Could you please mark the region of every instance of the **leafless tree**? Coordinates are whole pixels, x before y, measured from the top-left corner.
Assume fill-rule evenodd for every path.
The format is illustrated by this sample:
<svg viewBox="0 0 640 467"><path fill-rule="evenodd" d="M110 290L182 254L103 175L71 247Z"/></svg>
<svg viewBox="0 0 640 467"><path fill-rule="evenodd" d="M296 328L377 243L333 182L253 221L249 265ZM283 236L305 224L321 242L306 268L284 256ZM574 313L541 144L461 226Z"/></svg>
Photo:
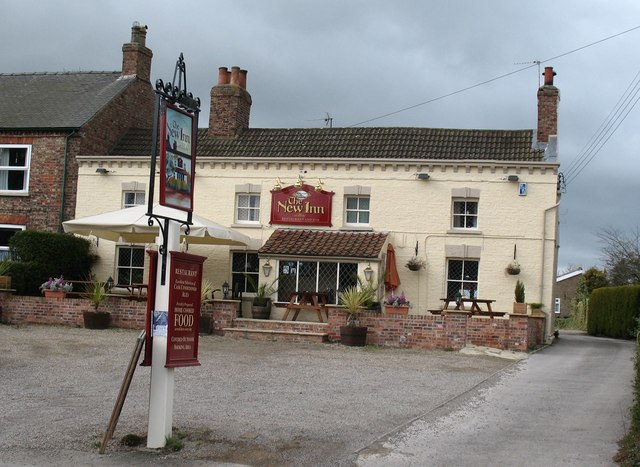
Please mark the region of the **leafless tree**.
<svg viewBox="0 0 640 467"><path fill-rule="evenodd" d="M598 236L604 245L602 252L602 260L607 272L607 276L611 285L617 285L640 284L640 228L636 227L636 229L629 232L625 233L613 228L606 228L600 231Z"/></svg>

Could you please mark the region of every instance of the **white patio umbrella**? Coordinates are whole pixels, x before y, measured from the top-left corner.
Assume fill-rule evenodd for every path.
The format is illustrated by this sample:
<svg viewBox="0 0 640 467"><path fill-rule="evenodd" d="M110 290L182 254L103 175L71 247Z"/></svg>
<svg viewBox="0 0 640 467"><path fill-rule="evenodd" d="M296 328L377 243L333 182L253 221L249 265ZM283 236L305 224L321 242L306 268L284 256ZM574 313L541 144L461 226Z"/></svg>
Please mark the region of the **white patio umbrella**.
<svg viewBox="0 0 640 467"><path fill-rule="evenodd" d="M139 205L137 206L76 219L63 222L63 228L65 232L83 235L92 235L106 240L139 243L154 243L159 233L158 224L155 220L152 226L148 226L147 205ZM186 238L189 244L235 245L240 246L249 245L251 241L250 237L234 231L208 219L193 214L189 235L184 235L185 226L181 226L182 238ZM187 213L182 211L156 204L153 209L154 214L179 220L186 220Z"/></svg>

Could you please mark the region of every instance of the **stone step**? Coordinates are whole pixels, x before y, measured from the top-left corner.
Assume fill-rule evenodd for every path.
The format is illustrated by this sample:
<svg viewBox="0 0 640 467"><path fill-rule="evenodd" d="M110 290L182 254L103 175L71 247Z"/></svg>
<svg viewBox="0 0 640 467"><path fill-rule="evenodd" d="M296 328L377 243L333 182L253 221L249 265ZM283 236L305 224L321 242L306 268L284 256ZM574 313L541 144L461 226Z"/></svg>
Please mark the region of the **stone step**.
<svg viewBox="0 0 640 467"><path fill-rule="evenodd" d="M271 329L253 329L245 327L236 327L232 328L223 328L224 335L237 338L245 338L251 340L262 340L298 342L323 343L328 341L328 333L299 331L290 331Z"/></svg>

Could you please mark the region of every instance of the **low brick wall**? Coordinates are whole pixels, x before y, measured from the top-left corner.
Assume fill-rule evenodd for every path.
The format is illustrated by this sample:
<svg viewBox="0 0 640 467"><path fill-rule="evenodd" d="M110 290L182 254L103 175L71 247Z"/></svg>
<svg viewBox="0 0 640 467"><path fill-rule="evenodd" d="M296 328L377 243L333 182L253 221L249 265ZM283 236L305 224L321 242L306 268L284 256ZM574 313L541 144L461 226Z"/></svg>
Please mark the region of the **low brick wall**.
<svg viewBox="0 0 640 467"><path fill-rule="evenodd" d="M543 344L545 318L522 315L511 315L507 318L493 318L474 316L464 312L451 312L441 315L399 315L374 312L366 312L359 315L359 324L368 327L367 343L371 345L423 349L449 349L458 350L467 345L485 346L499 349L526 352L535 346ZM83 326L82 312L91 310L92 306L89 300L78 298L55 299L40 297L17 296L5 291L0 293L0 321L9 324L52 324L79 327ZM293 322L275 322L271 320L237 320L239 302L231 300L218 300L202 306L201 315L211 319L213 333L223 334L225 328L252 326L257 329L271 329L296 332L318 332L319 323ZM108 297L99 308L111 313L111 323L113 327L144 329L146 308L146 302L117 297ZM340 327L346 323L347 312L340 308L329 308L328 323L322 326L322 332L328 333L329 341L340 342Z"/></svg>
<svg viewBox="0 0 640 467"><path fill-rule="evenodd" d="M406 348L429 349L448 349L459 350L468 345L484 346L506 350L526 352L533 347L543 344L544 324L544 317L534 317L523 315L511 315L507 318L494 318L474 316L464 312L449 312L442 315L401 315L378 313L363 313L359 315L360 326L367 326L367 344ZM340 341L340 327L345 324L347 315L342 309L330 309L328 330L330 341Z"/></svg>

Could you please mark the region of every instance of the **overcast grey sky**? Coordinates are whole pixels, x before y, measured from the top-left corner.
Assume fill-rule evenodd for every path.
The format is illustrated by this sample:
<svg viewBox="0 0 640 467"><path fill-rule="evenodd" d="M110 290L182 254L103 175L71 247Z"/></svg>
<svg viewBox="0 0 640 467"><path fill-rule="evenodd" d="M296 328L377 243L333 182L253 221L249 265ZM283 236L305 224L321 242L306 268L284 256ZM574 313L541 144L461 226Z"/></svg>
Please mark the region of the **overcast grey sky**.
<svg viewBox="0 0 640 467"><path fill-rule="evenodd" d="M566 172L581 154L591 160L584 168L574 168L561 204L560 272L570 266L600 266L599 230L606 227L625 231L639 226L640 133L640 105L608 127L619 126L597 153L583 151L640 71L640 28L585 48L581 48L640 25L640 3L636 0L482 0L431 0L427 1L329 0L183 0L179 2L159 0L0 0L4 20L0 33L0 49L3 60L0 73L47 71L111 71L121 69L121 45L129 40L133 21L148 25L147 45L154 51L152 79L171 80L178 55L184 52L189 90L202 100L201 126L208 124L209 90L216 83L218 66L238 66L248 70L248 89L253 99L251 127L322 127L327 113L333 118L333 127L354 125L372 119L365 126L405 126L455 128L519 129L536 127L536 93L539 83L538 66L526 62L542 61L541 66L553 66L557 74L555 83L560 89L559 140L561 171ZM424 105L417 105L509 73L513 74ZM382 118L376 118L412 106L417 107Z"/></svg>

